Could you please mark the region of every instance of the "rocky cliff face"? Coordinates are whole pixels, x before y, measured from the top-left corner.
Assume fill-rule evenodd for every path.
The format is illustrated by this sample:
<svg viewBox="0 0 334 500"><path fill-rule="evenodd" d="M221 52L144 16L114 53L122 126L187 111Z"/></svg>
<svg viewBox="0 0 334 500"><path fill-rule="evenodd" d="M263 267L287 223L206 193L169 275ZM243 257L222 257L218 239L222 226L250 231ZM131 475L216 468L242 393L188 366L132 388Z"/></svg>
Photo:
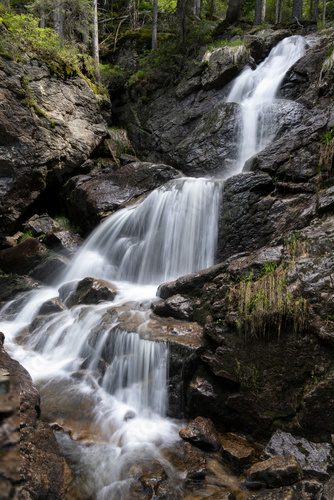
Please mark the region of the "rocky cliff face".
<svg viewBox="0 0 334 500"><path fill-rule="evenodd" d="M1 58L0 65L0 224L0 236L3 236L16 228L18 222L36 199L49 188L56 190L65 179L92 154L107 133L106 124L101 113L105 102L98 98L84 81L78 78L63 79L51 75L49 69L37 61L15 62Z"/></svg>

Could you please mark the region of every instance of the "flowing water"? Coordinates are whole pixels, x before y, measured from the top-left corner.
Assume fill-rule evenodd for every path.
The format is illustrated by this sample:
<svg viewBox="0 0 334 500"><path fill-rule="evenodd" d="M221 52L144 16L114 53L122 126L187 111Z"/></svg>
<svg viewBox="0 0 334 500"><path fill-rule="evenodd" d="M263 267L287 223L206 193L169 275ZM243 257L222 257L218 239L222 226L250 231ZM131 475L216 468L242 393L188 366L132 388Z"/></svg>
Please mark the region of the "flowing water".
<svg viewBox="0 0 334 500"><path fill-rule="evenodd" d="M168 346L166 342L153 342L142 337L138 325L145 324L150 316L150 304L160 283L210 266L214 263L222 180L179 178L154 191L142 202L119 211L104 221L92 234L71 262L66 271L53 286L40 288L17 298L2 309L0 328L6 335L6 347L29 371L38 385L42 398L44 416L72 429L72 437L79 436L77 441L64 432L58 433L58 439L78 481L74 486L79 498L128 499L138 465L149 458L161 463L177 490L179 478L161 451L178 441L178 424L167 417ZM242 136L240 142L240 156L236 171L240 172L245 161L265 146L275 136L275 128L270 126L274 116L269 110L286 71L305 52L304 38L294 36L280 42L271 52L267 59L254 70L247 67L235 81L228 99L240 104L242 111ZM95 305L69 305L78 281L86 277L100 278L113 284L117 290L116 299ZM48 315L40 315L39 311L44 303L59 296L68 305ZM122 319L125 313L127 328Z"/></svg>
<svg viewBox="0 0 334 500"><path fill-rule="evenodd" d="M235 173L240 172L247 160L267 146L275 137L277 130L275 103L277 94L285 75L291 66L304 55L306 47L306 41L304 37L296 35L282 40L277 46L272 49L268 57L254 69L246 67L236 79L226 101L239 103L241 107L241 137L239 149L239 156Z"/></svg>

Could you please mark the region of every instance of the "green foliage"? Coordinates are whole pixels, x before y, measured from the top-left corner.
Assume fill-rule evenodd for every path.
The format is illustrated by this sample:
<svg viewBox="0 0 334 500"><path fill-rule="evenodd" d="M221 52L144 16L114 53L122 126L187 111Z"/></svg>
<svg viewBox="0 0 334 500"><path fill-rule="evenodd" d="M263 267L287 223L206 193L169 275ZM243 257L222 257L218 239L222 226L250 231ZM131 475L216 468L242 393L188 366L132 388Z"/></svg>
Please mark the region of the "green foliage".
<svg viewBox="0 0 334 500"><path fill-rule="evenodd" d="M70 231L76 233L80 233L80 228L77 226L73 225L67 217L63 215L58 215L54 216L54 221L59 225L62 230L66 231Z"/></svg>
<svg viewBox="0 0 334 500"><path fill-rule="evenodd" d="M334 138L334 127L331 127L323 133L320 139L320 142L325 145L329 145L332 141Z"/></svg>
<svg viewBox="0 0 334 500"><path fill-rule="evenodd" d="M126 83L130 73L118 65L106 64L100 64L100 70L101 80L102 84L114 91L124 87L125 83Z"/></svg>
<svg viewBox="0 0 334 500"><path fill-rule="evenodd" d="M288 289L287 280L288 269L282 265L279 269L272 265L267 267L259 278L253 279L253 272L244 278L231 289L229 295L229 306L230 310L236 310L238 314L236 324L238 330L255 337L263 337L272 336L275 332L279 338L284 327L288 325L297 333L303 329L307 321L309 308L307 301L299 297L294 297Z"/></svg>
<svg viewBox="0 0 334 500"><path fill-rule="evenodd" d="M29 230L25 232L18 238L18 244L22 243L23 242L29 238L33 237L33 234L31 230Z"/></svg>
<svg viewBox="0 0 334 500"><path fill-rule="evenodd" d="M47 65L52 73L63 78L74 76L78 76L84 79L95 93L101 91L97 87L94 82L93 62L91 57L86 54L80 54L77 47L72 44L66 43L50 28L39 28L39 21L30 14L16 14L0 4L0 28L1 32L0 45L0 55L7 58L17 61L23 60L25 58L37 59Z"/></svg>
<svg viewBox="0 0 334 500"><path fill-rule="evenodd" d="M225 39L220 39L213 42L208 45L208 49L211 50L216 48L231 47L239 47L243 46L243 40L239 39L233 39L229 40Z"/></svg>

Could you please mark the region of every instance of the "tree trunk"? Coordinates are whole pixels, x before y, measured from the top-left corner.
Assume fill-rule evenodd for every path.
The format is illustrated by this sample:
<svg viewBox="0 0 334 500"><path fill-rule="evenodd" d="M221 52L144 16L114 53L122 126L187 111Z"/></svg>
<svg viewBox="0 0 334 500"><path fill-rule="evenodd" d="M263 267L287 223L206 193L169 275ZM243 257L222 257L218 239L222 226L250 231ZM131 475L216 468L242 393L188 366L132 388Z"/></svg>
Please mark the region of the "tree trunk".
<svg viewBox="0 0 334 500"><path fill-rule="evenodd" d="M61 0L56 0L54 8L53 17L53 18L54 29L58 34L62 39L64 37L63 28L63 15L62 4Z"/></svg>
<svg viewBox="0 0 334 500"><path fill-rule="evenodd" d="M256 0L255 3L255 15L254 24L257 25L261 24L262 22L262 16L263 0Z"/></svg>
<svg viewBox="0 0 334 500"><path fill-rule="evenodd" d="M215 14L215 0L209 0L208 9L208 18L212 20Z"/></svg>
<svg viewBox="0 0 334 500"><path fill-rule="evenodd" d="M98 20L98 4L97 0L93 0L93 26L92 41L93 55L95 71L95 77L97 82L101 81L100 80L99 59L99 43Z"/></svg>
<svg viewBox="0 0 334 500"><path fill-rule="evenodd" d="M201 11L201 0L193 0L193 15L198 18L200 17Z"/></svg>
<svg viewBox="0 0 334 500"><path fill-rule="evenodd" d="M262 22L265 22L266 16L266 0L262 0Z"/></svg>
<svg viewBox="0 0 334 500"><path fill-rule="evenodd" d="M319 14L319 0L314 0L313 11L313 15L312 20L316 22L318 18Z"/></svg>
<svg viewBox="0 0 334 500"><path fill-rule="evenodd" d="M280 24L282 20L282 0L276 0L275 7L275 24Z"/></svg>
<svg viewBox="0 0 334 500"><path fill-rule="evenodd" d="M232 24L238 21L240 17L241 13L242 0L229 0L228 2L228 6L225 20L228 24Z"/></svg>
<svg viewBox="0 0 334 500"><path fill-rule="evenodd" d="M180 31L181 39L182 43L184 43L186 39L186 22L188 6L188 0L177 0L177 15L179 19L180 27Z"/></svg>
<svg viewBox="0 0 334 500"><path fill-rule="evenodd" d="M42 8L40 12L40 26L41 28L45 28L46 26L46 21L45 10Z"/></svg>
<svg viewBox="0 0 334 500"><path fill-rule="evenodd" d="M293 18L298 24L302 19L302 7L303 5L302 0L293 0Z"/></svg>
<svg viewBox="0 0 334 500"><path fill-rule="evenodd" d="M325 23L326 19L326 0L323 0L322 3L322 22Z"/></svg>
<svg viewBox="0 0 334 500"><path fill-rule="evenodd" d="M158 21L158 0L153 0L153 13L152 32L152 49L156 49L157 47L157 41Z"/></svg>

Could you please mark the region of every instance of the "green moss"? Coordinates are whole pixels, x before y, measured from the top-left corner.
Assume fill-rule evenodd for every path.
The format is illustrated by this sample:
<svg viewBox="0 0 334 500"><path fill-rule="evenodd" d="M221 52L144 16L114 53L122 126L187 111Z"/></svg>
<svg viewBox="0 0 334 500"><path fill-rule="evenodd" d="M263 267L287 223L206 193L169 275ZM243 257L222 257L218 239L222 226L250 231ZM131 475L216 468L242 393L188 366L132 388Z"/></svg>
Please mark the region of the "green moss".
<svg viewBox="0 0 334 500"><path fill-rule="evenodd" d="M329 145L332 141L334 138L334 127L331 127L323 133L320 139L320 142L325 145Z"/></svg>
<svg viewBox="0 0 334 500"><path fill-rule="evenodd" d="M231 40L225 39L219 39L208 45L208 50L212 50L216 48L231 47L240 47L244 45L242 39L235 39Z"/></svg>
<svg viewBox="0 0 334 500"><path fill-rule="evenodd" d="M27 106L31 108L35 113L35 114L41 118L46 118L53 129L56 124L54 120L50 118L48 114L43 108L38 105L37 101L33 92L29 85L29 79L25 76L21 76L21 85L23 93L24 98L23 103Z"/></svg>
<svg viewBox="0 0 334 500"><path fill-rule="evenodd" d="M23 242L29 238L33 237L33 234L31 230L29 230L25 232L19 237L18 241L18 245L19 244Z"/></svg>
<svg viewBox="0 0 334 500"><path fill-rule="evenodd" d="M54 217L54 221L60 226L62 230L69 231L76 233L80 233L80 228L77 226L73 225L67 217L63 215L57 215L55 216Z"/></svg>

